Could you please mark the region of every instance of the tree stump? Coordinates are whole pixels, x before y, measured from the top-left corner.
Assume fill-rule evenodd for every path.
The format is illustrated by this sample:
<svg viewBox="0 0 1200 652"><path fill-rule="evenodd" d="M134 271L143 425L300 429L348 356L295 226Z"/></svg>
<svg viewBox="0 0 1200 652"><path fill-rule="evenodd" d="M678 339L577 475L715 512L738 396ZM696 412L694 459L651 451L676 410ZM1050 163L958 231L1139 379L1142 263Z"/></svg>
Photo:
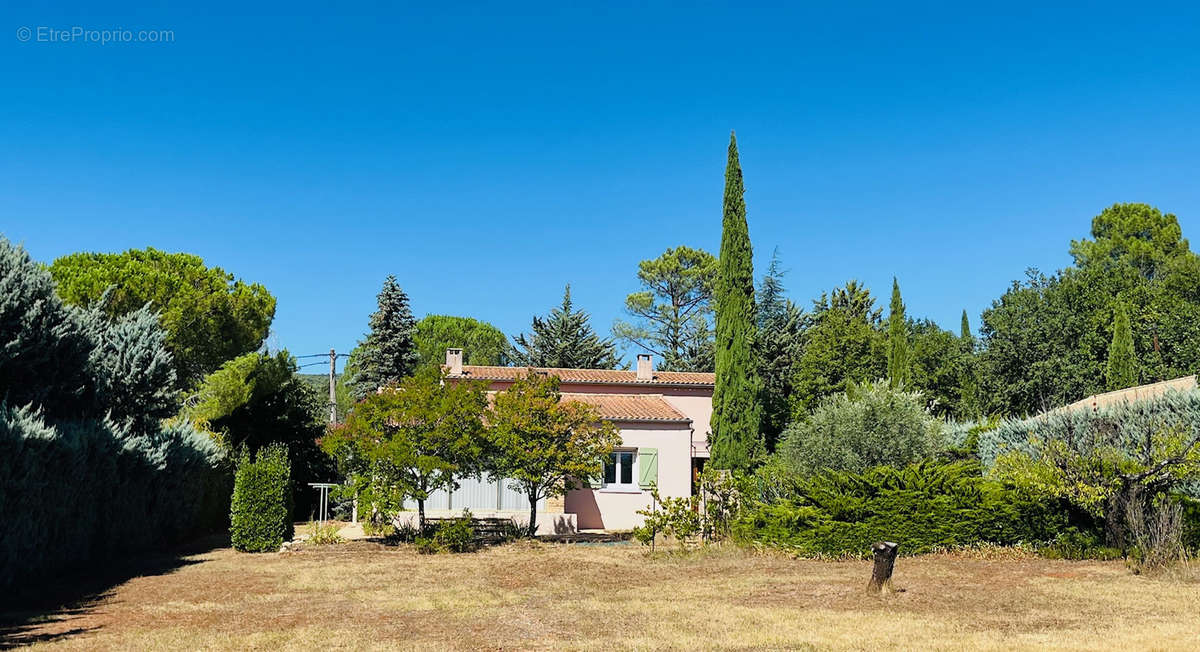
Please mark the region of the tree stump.
<svg viewBox="0 0 1200 652"><path fill-rule="evenodd" d="M878 594L883 593L890 593L892 589L891 580L895 562L898 552L898 544L893 542L877 542L872 545L874 556L874 563L871 578L867 588L868 593Z"/></svg>

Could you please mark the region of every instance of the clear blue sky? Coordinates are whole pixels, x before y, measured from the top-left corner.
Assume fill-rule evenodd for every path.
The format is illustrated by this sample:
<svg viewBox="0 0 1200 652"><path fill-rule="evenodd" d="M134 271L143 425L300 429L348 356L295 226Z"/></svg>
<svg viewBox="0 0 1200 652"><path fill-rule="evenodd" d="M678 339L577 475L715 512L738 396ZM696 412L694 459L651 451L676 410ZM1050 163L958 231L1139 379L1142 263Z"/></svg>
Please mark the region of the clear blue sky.
<svg viewBox="0 0 1200 652"><path fill-rule="evenodd" d="M1123 4L1106 8L928 6L789 9L694 3L585 9L560 2L522 9L510 2L452 10L363 6L354 16L293 2L241 16L254 3L189 11L171 4L99 15L89 4L6 8L0 40L0 231L45 261L76 250L111 251L146 247L193 252L245 279L264 283L280 300L270 344L302 354L349 349L363 332L382 278L392 272L410 294L415 312L474 315L513 335L558 302L565 282L604 333L635 286L636 263L679 243L717 251L726 142L731 128L738 131L757 270L779 246L791 296L805 305L823 290L857 277L886 300L892 274L899 277L909 311L955 329L963 307L978 327L978 314L1030 265L1050 270L1066 265L1068 240L1086 235L1091 217L1113 202L1144 201L1179 215L1185 234L1200 239L1200 17L1195 10ZM21 42L18 28L173 29L172 43Z"/></svg>

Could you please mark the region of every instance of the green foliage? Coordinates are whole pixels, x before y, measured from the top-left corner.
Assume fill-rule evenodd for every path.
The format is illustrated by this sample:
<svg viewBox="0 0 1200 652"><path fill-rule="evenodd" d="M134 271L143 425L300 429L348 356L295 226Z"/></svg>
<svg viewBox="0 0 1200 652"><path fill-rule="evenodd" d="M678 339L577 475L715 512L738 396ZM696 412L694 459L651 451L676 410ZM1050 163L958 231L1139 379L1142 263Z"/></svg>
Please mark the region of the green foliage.
<svg viewBox="0 0 1200 652"><path fill-rule="evenodd" d="M342 425L332 428L321 444L323 449L339 461L360 500L360 510L388 513L402 509L404 500L410 498L417 501L421 525L425 522L424 501L436 490L458 488L457 478L480 471L483 455L483 418L487 405L484 384L467 381L446 381L439 367L425 367L398 385L370 395L358 404Z"/></svg>
<svg viewBox="0 0 1200 652"><path fill-rule="evenodd" d="M1124 305L1119 303L1115 310L1112 340L1109 348L1106 373L1107 389L1111 391L1132 387L1138 384L1137 373L1137 363L1135 355L1133 339L1128 313Z"/></svg>
<svg viewBox="0 0 1200 652"><path fill-rule="evenodd" d="M76 312L65 306L55 293L54 284L49 274L30 259L27 252L0 236L0 391L0 398L14 405L40 405L48 417L77 416L93 408L94 383L88 362L92 344Z"/></svg>
<svg viewBox="0 0 1200 652"><path fill-rule="evenodd" d="M1200 479L1200 392L1171 392L1155 398L1094 409L1060 410L1022 421L1007 421L996 429L983 434L980 439L980 457L996 477L1036 494L1065 499L1105 521L1108 545L1126 548L1130 526L1125 517L1130 503L1146 506L1159 495L1172 493Z"/></svg>
<svg viewBox="0 0 1200 652"><path fill-rule="evenodd" d="M527 337L523 333L514 338L514 346L509 353L516 366L536 367L614 369L619 365L615 344L611 339L600 338L590 325L588 312L573 309L570 292L570 285L566 285L562 306L555 309L546 317L533 316L531 334Z"/></svg>
<svg viewBox="0 0 1200 652"><path fill-rule="evenodd" d="M338 525L332 522L318 523L320 522L310 521L307 526L307 536L304 542L316 545L332 545L344 543L345 539L339 534L339 529Z"/></svg>
<svg viewBox="0 0 1200 652"><path fill-rule="evenodd" d="M270 444L279 443L286 446L292 464L293 502L299 517L308 516L315 505L316 494L307 483L330 481L334 475L333 461L318 448L317 440L324 435L327 419L327 401L302 378L295 374L296 362L287 351L274 354L250 353L230 361L204 379L197 391L187 400L190 405L182 414L195 423L214 432L226 450L234 451L246 446L253 453Z"/></svg>
<svg viewBox="0 0 1200 652"><path fill-rule="evenodd" d="M778 253L776 249L758 290L757 299L757 335L756 350L762 387L763 416L761 429L763 433L766 450L773 453L779 436L790 418L795 364L802 352L805 321L803 311L785 297Z"/></svg>
<svg viewBox="0 0 1200 652"><path fill-rule="evenodd" d="M711 464L720 469L743 470L749 468L765 450L760 428L762 422L761 387L754 352L756 337L755 318L756 314L751 242L748 231L742 171L740 166L735 136L731 133L725 179L721 244L714 297L716 318L715 384L711 422Z"/></svg>
<svg viewBox="0 0 1200 652"><path fill-rule="evenodd" d="M931 408L935 414L945 417L976 418L978 414L972 352L969 343L938 326L930 320L922 319L907 323L911 377L906 387L919 391L932 402Z"/></svg>
<svg viewBox="0 0 1200 652"><path fill-rule="evenodd" d="M707 322L716 274L716 258L702 250L681 246L667 250L657 259L640 261L637 276L643 289L627 296L624 309L636 321L632 323L617 320L612 328L614 336L660 357L662 369L682 371L711 371L711 357L696 357L691 353L711 348L712 333Z"/></svg>
<svg viewBox="0 0 1200 652"><path fill-rule="evenodd" d="M26 253L0 237L0 398L0 432L0 510L13 517L0 532L0 589L6 590L35 578L173 542L221 527L228 504L228 476L222 467L223 452L203 434L184 424L164 424L158 419L169 411L173 399L171 359L163 350L163 334L148 311L139 311L114 321L64 306L54 292L49 273L31 261Z"/></svg>
<svg viewBox="0 0 1200 652"><path fill-rule="evenodd" d="M1092 239L1073 242L1071 248L1076 264L1050 277L1031 270L1025 283L1016 283L983 314L981 367L982 395L989 399L984 409L1017 415L1040 412L1107 389L1107 356L1113 340L1113 314L1119 302L1128 308L1134 349L1138 352L1135 377L1147 383L1192 374L1200 365L1200 257L1190 251L1175 218L1143 204L1118 204L1104 210L1092 222Z"/></svg>
<svg viewBox="0 0 1200 652"><path fill-rule="evenodd" d="M447 348L459 348L463 350L464 364L500 366L507 366L509 345L504 333L491 324L471 318L442 315L428 315L416 323L415 341L420 362L424 365L438 365L443 364Z"/></svg>
<svg viewBox="0 0 1200 652"><path fill-rule="evenodd" d="M861 471L880 465L903 466L932 456L944 447L943 424L928 409L920 393L891 388L884 380L853 387L850 391L824 399L805 421L795 422L784 433L776 456L793 473L807 474L829 469L843 471Z"/></svg>
<svg viewBox="0 0 1200 652"><path fill-rule="evenodd" d="M575 480L597 477L603 472L604 460L621 441L617 428L609 421L602 420L594 407L578 401L562 401L558 377L529 373L515 381L507 390L496 395L489 419L490 457L488 470L509 479L525 493L530 503L529 533L536 533L536 504L541 499L564 494Z"/></svg>
<svg viewBox="0 0 1200 652"><path fill-rule="evenodd" d="M420 554L434 554L446 552L453 553L460 553L471 552L477 549L478 545L472 523L472 517L469 510L464 510L461 517L439 521L430 534L415 537L413 542Z"/></svg>
<svg viewBox="0 0 1200 652"><path fill-rule="evenodd" d="M227 360L259 348L266 337L275 312L276 302L262 285L245 283L218 267L206 267L199 256L180 253L172 254L149 248L117 254L75 253L55 260L50 267L59 294L67 304L90 308L109 293L102 307L104 314L112 319L135 312L148 305L157 313L166 332L167 347L173 355L178 378L186 386L190 386Z"/></svg>
<svg viewBox="0 0 1200 652"><path fill-rule="evenodd" d="M846 390L856 383L866 382L882 377L886 372L885 340L880 329L880 311L874 307L874 300L867 289L855 281L850 281L845 286L823 294L814 304L814 309L804 336L803 352L795 365L792 400L794 418L803 419L823 398Z"/></svg>
<svg viewBox="0 0 1200 652"><path fill-rule="evenodd" d="M89 359L99 403L107 407L110 418L121 420L135 420L137 429L144 431L152 429L157 421L170 417L178 410L180 396L176 381L176 372L167 341L167 334L159 324L159 317L144 307L110 320L97 307L80 313L82 323L92 343L92 350Z"/></svg>
<svg viewBox="0 0 1200 652"><path fill-rule="evenodd" d="M417 369L418 355L416 340L416 322L411 311L408 297L398 284L394 275L388 275L377 298L378 310L370 316L370 330L365 339L351 356L354 363L354 376L350 378L350 384L356 397L361 399L381 387L396 383L412 374Z"/></svg>
<svg viewBox="0 0 1200 652"><path fill-rule="evenodd" d="M247 449L243 449L237 467L231 504L231 516L230 533L232 546L237 550L245 552L274 552L293 537L291 471L286 448L280 444L272 444L259 450L255 460Z"/></svg>
<svg viewBox="0 0 1200 652"><path fill-rule="evenodd" d="M926 462L902 468L880 467L862 473L826 472L804 479L793 479L795 494L785 501L758 504L735 522L733 530L736 540L790 549L807 556L868 557L872 542L884 540L899 542L902 555L920 554L940 548L989 543L1003 545L1051 540L1068 525L1070 514L1063 507L983 479L978 462L934 463Z"/></svg>
<svg viewBox="0 0 1200 652"><path fill-rule="evenodd" d="M897 279L893 277L893 285L887 329L887 377L892 387L905 387L908 383L911 373L911 363L909 351L909 339L908 324L905 314L905 309Z"/></svg>
<svg viewBox="0 0 1200 652"><path fill-rule="evenodd" d="M633 537L644 545L653 545L657 535L661 534L675 541L680 549L685 549L688 542L702 532L702 514L700 508L700 497L695 495L690 496L661 498L655 486L651 491L653 503L651 508L636 511L643 517L643 524L633 529Z"/></svg>

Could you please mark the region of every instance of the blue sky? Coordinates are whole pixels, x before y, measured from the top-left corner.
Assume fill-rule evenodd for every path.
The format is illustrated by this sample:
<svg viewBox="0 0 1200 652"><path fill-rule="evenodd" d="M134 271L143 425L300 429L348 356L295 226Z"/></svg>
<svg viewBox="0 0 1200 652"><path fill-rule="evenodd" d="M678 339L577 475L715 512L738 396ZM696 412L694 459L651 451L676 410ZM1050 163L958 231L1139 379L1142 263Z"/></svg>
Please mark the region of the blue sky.
<svg viewBox="0 0 1200 652"><path fill-rule="evenodd" d="M779 246L791 296L804 305L823 290L857 277L885 299L893 273L899 277L909 311L955 329L964 307L973 319L1031 265L1050 271L1068 264L1068 242L1087 234L1091 217L1113 202L1143 201L1179 215L1186 237L1200 234L1200 47L1197 10L1133 5L1053 7L878 6L789 8L708 3L473 5L456 8L359 6L353 15L293 2L249 14L212 5L199 12L167 4L100 14L88 2L6 8L0 40L0 231L43 261L77 250L110 251L147 247L193 252L245 279L264 283L280 300L270 344L302 354L349 349L362 334L382 278L392 272L410 294L416 313L470 314L514 335L560 300L565 282L604 333L635 286L636 263L678 243L717 251L725 150L730 129L738 132L757 270ZM18 28L173 30L169 43L23 42Z"/></svg>

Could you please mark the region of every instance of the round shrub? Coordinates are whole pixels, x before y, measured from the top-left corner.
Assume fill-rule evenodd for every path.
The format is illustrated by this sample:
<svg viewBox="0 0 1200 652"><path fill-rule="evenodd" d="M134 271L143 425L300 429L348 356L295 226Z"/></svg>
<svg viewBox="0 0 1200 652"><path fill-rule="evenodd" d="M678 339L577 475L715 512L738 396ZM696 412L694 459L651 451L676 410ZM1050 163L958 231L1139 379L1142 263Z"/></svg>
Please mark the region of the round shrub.
<svg viewBox="0 0 1200 652"><path fill-rule="evenodd" d="M294 536L294 527L291 519L292 497L290 482L291 471L286 448L283 444L273 444L258 450L257 459L252 460L250 453L244 448L237 468L231 507L231 541L234 548L246 552L274 552Z"/></svg>
<svg viewBox="0 0 1200 652"><path fill-rule="evenodd" d="M902 467L933 455L943 448L943 423L931 413L920 393L891 388L884 380L854 387L847 392L829 397L822 401L805 420L793 424L784 431L778 451L778 459L790 472L806 475L828 469L860 472L881 465Z"/></svg>

